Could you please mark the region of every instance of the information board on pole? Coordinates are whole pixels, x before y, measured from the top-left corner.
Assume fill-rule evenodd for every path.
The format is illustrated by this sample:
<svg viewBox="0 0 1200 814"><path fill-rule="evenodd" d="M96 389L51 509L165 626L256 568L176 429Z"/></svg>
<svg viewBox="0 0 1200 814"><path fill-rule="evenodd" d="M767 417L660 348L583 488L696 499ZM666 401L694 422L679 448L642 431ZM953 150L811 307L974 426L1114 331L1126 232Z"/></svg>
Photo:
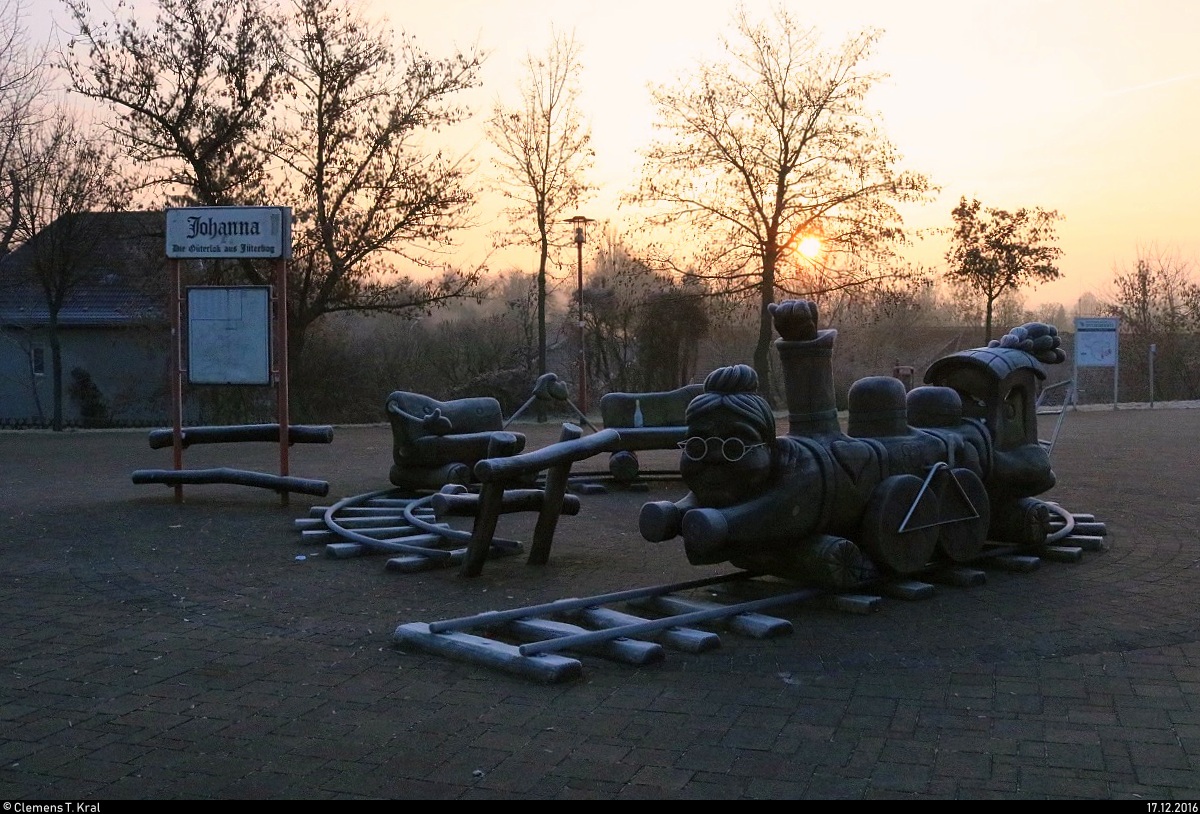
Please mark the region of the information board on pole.
<svg viewBox="0 0 1200 814"><path fill-rule="evenodd" d="M1077 367L1116 367L1118 363L1118 338L1119 320L1115 318L1075 318L1075 363Z"/></svg>
<svg viewBox="0 0 1200 814"><path fill-rule="evenodd" d="M241 385L266 385L271 383L271 351L270 286L235 286L231 287L188 287L187 295L188 382L194 384Z"/></svg>
<svg viewBox="0 0 1200 814"><path fill-rule="evenodd" d="M171 277L170 313L172 332L170 383L173 419L172 442L175 473L183 473L183 385L185 377L193 385L275 385L281 478L288 478L290 431L287 358L287 285L288 261L292 256L292 212L289 207L262 206L258 207L199 207L167 208L164 212L165 252ZM234 267L242 267L246 260L271 260L274 286L197 286L182 290L184 260L216 261L235 260ZM240 475L252 475L253 485L275 487L280 481L255 473L236 473L232 480L222 475L216 482L241 482ZM176 502L182 502L182 479L174 482ZM288 488L279 488L282 505L288 505Z"/></svg>
<svg viewBox="0 0 1200 814"><path fill-rule="evenodd" d="M1074 365L1076 369L1087 367L1106 367L1113 369L1113 406L1117 405L1119 377L1119 318L1077 317L1075 321L1075 342ZM1078 372L1073 378L1078 382Z"/></svg>

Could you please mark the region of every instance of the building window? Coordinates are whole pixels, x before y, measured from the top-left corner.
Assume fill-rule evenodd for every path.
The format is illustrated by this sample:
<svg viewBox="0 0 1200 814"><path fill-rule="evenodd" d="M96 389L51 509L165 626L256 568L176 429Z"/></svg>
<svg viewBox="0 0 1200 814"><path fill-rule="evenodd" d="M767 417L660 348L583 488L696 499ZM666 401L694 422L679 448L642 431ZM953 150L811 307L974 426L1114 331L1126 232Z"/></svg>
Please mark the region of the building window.
<svg viewBox="0 0 1200 814"><path fill-rule="evenodd" d="M41 346L34 346L31 350L31 364L32 374L37 377L45 376L45 349Z"/></svg>

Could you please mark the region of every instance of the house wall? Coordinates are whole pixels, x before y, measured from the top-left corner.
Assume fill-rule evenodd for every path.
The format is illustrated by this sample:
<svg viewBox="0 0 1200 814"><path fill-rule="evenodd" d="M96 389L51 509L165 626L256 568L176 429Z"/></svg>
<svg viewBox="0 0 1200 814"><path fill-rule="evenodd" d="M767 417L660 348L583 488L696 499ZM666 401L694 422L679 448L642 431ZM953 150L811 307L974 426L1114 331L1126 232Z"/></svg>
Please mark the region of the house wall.
<svg viewBox="0 0 1200 814"><path fill-rule="evenodd" d="M63 418L68 425L81 423L80 406L69 394L72 369L79 367L88 372L105 400L112 423L134 425L169 424L169 333L162 329L140 328L63 328L59 331L62 349L63 391ZM52 368L48 335L45 330L8 328L0 331L0 424L47 424L53 413ZM44 375L32 376L30 368L30 351L35 346L43 347Z"/></svg>

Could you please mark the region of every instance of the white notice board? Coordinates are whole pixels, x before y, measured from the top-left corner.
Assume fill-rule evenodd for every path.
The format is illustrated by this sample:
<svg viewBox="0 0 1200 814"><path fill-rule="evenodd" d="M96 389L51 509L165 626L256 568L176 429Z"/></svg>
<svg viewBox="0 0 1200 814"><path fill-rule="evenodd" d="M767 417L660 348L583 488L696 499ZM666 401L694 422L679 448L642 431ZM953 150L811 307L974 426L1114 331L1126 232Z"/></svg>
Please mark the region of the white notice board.
<svg viewBox="0 0 1200 814"><path fill-rule="evenodd" d="M1119 320L1115 318L1075 318L1075 363L1077 367L1116 367L1118 363L1118 338Z"/></svg>
<svg viewBox="0 0 1200 814"><path fill-rule="evenodd" d="M237 286L232 287L188 287L187 292L188 332L188 381L192 384L270 385L270 286Z"/></svg>

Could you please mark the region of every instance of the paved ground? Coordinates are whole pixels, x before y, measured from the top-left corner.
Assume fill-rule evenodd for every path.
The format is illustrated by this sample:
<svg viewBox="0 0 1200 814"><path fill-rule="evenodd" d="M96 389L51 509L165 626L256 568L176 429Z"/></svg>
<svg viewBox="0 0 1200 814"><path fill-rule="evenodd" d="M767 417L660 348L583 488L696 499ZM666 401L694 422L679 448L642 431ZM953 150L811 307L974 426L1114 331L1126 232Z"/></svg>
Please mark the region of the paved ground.
<svg viewBox="0 0 1200 814"><path fill-rule="evenodd" d="M166 487L131 485L134 468L170 468L170 450L150 450L143 432L0 433L0 799L161 798L1108 798L1154 801L1200 798L1200 586L1199 410L1078 411L1069 415L1054 455L1060 483L1049 497L1107 522L1112 547L1074 564L1046 563L1030 575L992 571L983 587L941 589L927 602L886 601L878 613L858 617L810 607L787 612L795 634L767 642L724 635L722 649L703 655L670 655L659 665L635 668L586 658L582 680L550 686L392 646L396 625L699 576L675 544L645 544L636 531L636 509L649 497L678 497L679 483L656 483L653 493L585 496L582 515L563 519L549 566L532 569L520 557L490 563L475 581L447 570L411 576L387 572L382 559L332 560L300 541L292 522L321 500L294 496L288 508L272 493L236 486L190 486L180 506ZM391 437L384 427L337 428L332 446L294 447L292 473L331 481L334 498L385 487ZM227 446L189 449L185 464L278 470L275 446ZM501 533L521 537L520 519L504 518Z"/></svg>

